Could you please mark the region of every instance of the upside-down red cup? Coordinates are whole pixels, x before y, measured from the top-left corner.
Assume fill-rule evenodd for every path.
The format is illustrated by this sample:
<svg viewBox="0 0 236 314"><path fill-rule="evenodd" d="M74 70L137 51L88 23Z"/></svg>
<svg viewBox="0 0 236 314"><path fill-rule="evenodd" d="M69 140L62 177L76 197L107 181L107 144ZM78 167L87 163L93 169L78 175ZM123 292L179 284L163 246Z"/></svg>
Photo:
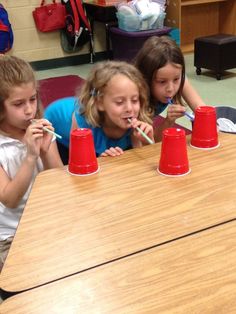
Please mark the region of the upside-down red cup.
<svg viewBox="0 0 236 314"><path fill-rule="evenodd" d="M211 149L215 148L219 146L217 128L217 120L216 111L215 107L211 106L199 106L195 111L195 117L194 119L191 140L191 146L198 148L205 149Z"/></svg>
<svg viewBox="0 0 236 314"><path fill-rule="evenodd" d="M71 131L70 136L69 157L68 170L71 174L78 175L87 175L95 173L98 171L98 164L95 151L93 136L91 130L86 128L79 128Z"/></svg>
<svg viewBox="0 0 236 314"><path fill-rule="evenodd" d="M179 128L168 128L163 131L162 136L162 141L161 152L158 171L161 174L169 176L179 176L188 174L190 171L188 157L187 152L186 135L184 130Z"/></svg>

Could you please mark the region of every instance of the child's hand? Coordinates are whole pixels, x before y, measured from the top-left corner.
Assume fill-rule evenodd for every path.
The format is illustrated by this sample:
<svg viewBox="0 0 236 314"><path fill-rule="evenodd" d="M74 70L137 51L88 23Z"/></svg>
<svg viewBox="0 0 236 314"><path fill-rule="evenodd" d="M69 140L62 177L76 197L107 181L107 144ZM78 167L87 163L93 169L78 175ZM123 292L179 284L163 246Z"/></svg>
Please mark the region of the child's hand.
<svg viewBox="0 0 236 314"><path fill-rule="evenodd" d="M26 132L24 136L24 140L23 140L27 147L27 155L32 157L36 159L37 158L39 157L40 153L40 149L42 141L43 133L42 128L40 127L36 124L30 124L26 130Z"/></svg>
<svg viewBox="0 0 236 314"><path fill-rule="evenodd" d="M186 111L185 107L179 104L172 104L168 106L166 119L170 122L173 123L175 122L175 120L183 116L185 111Z"/></svg>
<svg viewBox="0 0 236 314"><path fill-rule="evenodd" d="M119 147L112 147L108 149L103 152L100 156L101 157L105 157L109 156L113 157L122 155L125 152Z"/></svg>
<svg viewBox="0 0 236 314"><path fill-rule="evenodd" d="M42 153L46 153L48 151L51 144L53 135L50 133L44 130L43 135L43 139L41 147L41 151ZM54 131L54 129L52 125L48 120L44 119L40 119L39 122L42 123L43 127L45 127L50 130L53 131Z"/></svg>
<svg viewBox="0 0 236 314"><path fill-rule="evenodd" d="M134 130L133 131L133 137L134 137L132 141L133 147L138 147L140 146L149 144L146 138L145 139L141 133L135 128L139 127L154 143L154 134L152 125L149 124L145 122L140 121L135 118L133 118L131 122L131 126Z"/></svg>
<svg viewBox="0 0 236 314"><path fill-rule="evenodd" d="M37 119L39 120L34 120L34 124L37 124L39 128L41 128L43 132L42 134L43 134L40 150L41 153L46 153L48 150L51 144L53 135L50 133L44 130L43 131L43 127L45 127L50 130L53 131L54 131L54 129L49 121L45 119Z"/></svg>

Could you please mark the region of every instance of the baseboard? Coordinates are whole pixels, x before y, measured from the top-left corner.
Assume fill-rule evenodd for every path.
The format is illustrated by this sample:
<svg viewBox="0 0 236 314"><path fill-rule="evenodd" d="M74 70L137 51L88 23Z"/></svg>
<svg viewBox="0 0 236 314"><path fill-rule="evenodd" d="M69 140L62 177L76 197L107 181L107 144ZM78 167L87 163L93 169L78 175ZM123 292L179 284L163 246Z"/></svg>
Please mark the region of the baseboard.
<svg viewBox="0 0 236 314"><path fill-rule="evenodd" d="M33 68L33 69L37 71L63 67L91 63L91 57L89 53L87 54L79 55L75 55L67 57L45 60L38 61L34 61L30 63ZM107 53L105 52L97 52L93 57L93 62L99 61L107 59Z"/></svg>

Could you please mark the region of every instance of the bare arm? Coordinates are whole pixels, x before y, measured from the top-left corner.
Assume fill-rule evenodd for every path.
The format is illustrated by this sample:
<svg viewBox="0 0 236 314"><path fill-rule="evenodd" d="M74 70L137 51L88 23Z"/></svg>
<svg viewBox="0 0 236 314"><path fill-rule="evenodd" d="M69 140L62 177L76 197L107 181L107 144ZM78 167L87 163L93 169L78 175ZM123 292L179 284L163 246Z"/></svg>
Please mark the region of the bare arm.
<svg viewBox="0 0 236 314"><path fill-rule="evenodd" d="M14 208L18 206L19 202L27 190L31 182L34 169L39 155L41 142L42 138L42 129L38 128L37 125L30 125L27 129L24 138L27 148L27 154L14 178L13 179L9 178L5 171L0 166L0 180L1 184L0 189L0 200L6 207Z"/></svg>
<svg viewBox="0 0 236 314"><path fill-rule="evenodd" d="M17 207L20 201L27 190L31 182L32 178L32 174L35 167L36 162L37 158L36 160L33 156L27 156L23 162L20 168L15 177L11 180L3 169L4 168L0 167L0 179L1 183L0 194L0 200L6 207L13 208Z"/></svg>
<svg viewBox="0 0 236 314"><path fill-rule="evenodd" d="M40 155L45 170L48 169L60 167L64 166L63 165L58 150L56 141L53 141L50 145L50 146L47 152L42 152Z"/></svg>
<svg viewBox="0 0 236 314"><path fill-rule="evenodd" d="M206 105L200 96L190 83L188 79L186 77L185 82L185 84L184 85L182 95L183 93L183 97L186 102L193 111L199 106L204 106Z"/></svg>
<svg viewBox="0 0 236 314"><path fill-rule="evenodd" d="M44 169L49 169L63 166L57 147L56 140L52 142L52 134L49 133L44 131L40 148L40 156L43 163ZM41 119L36 121L37 125L41 126L47 127L49 130L54 131L54 129L49 121L45 119Z"/></svg>
<svg viewBox="0 0 236 314"><path fill-rule="evenodd" d="M38 157L42 154L42 160L44 165L46 169L54 167L63 165L61 161L57 150L56 143L51 143L51 135L46 139L49 141L49 145L43 141L44 133L42 129L42 125L35 123L37 124L32 124L27 128L26 133L24 137L24 141L27 147L27 152L26 156L23 161L14 178L9 178L7 174L1 166L0 169L0 180L1 184L0 189L0 200L6 207L13 208L17 207L20 201L26 192L32 180L32 176L35 168Z"/></svg>

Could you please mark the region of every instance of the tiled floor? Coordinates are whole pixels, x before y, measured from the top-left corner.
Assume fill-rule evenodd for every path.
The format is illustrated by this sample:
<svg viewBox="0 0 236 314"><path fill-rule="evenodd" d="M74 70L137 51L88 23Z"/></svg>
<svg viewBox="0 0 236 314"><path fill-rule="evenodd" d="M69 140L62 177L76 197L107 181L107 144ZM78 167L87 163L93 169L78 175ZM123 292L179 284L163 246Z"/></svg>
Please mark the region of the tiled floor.
<svg viewBox="0 0 236 314"><path fill-rule="evenodd" d="M220 81L217 81L213 72L202 69L202 75L196 75L195 70L193 63L193 54L185 54L186 68L186 73L188 78L192 84L203 98L207 104L216 105L227 105L236 106L236 68L226 72ZM86 78L88 73L94 65L92 64L86 64L82 65L74 66L52 69L37 72L37 79L47 78L51 77L64 75L75 74L81 76L82 78Z"/></svg>
<svg viewBox="0 0 236 314"><path fill-rule="evenodd" d="M185 54L186 68L186 73L188 78L192 84L203 98L207 104L216 105L230 105L236 107L236 68L226 72L220 81L217 81L213 72L202 69L202 75L196 75L195 70L193 63L193 54ZM64 75L75 74L81 76L82 78L86 78L88 73L92 68L93 64L85 64L83 65L73 66L40 71L37 72L37 79L47 78L51 77Z"/></svg>
<svg viewBox="0 0 236 314"><path fill-rule="evenodd" d="M202 69L202 75L196 75L196 70L194 66L194 60L193 54L185 54L186 68L186 73L189 80L203 98L206 104L216 106L220 105L224 105L236 107L236 68L225 72L221 80L216 80L215 73L204 69Z"/></svg>
<svg viewBox="0 0 236 314"><path fill-rule="evenodd" d="M78 75L81 77L86 79L87 75L93 66L93 64L88 63L90 64L86 64L75 66L71 66L46 70L36 72L37 78L40 79L48 78L53 77L67 75Z"/></svg>

